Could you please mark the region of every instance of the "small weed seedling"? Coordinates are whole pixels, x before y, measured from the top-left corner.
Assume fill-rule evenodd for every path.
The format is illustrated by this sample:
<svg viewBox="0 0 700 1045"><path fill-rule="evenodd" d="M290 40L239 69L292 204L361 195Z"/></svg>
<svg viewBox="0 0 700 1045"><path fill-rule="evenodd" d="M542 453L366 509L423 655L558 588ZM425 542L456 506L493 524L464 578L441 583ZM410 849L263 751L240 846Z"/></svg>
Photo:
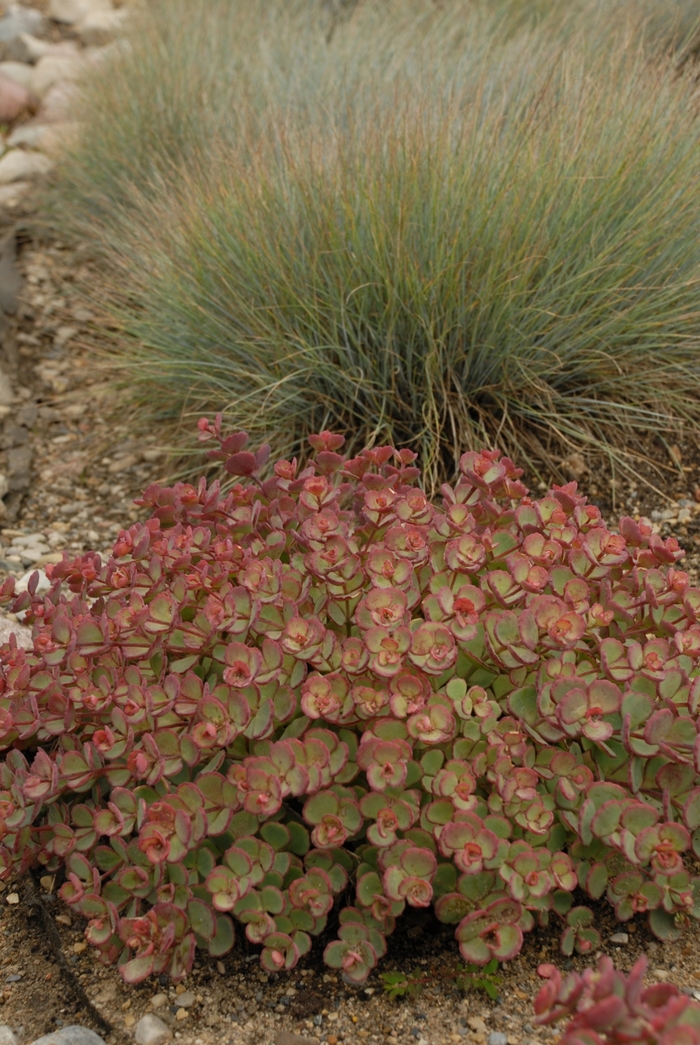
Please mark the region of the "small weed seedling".
<svg viewBox="0 0 700 1045"><path fill-rule="evenodd" d="M446 978L453 978L460 989L464 991L473 990L483 990L493 1001L498 997L498 988L503 978L497 974L498 964L497 959L493 959L481 967L471 963L460 965L451 973L446 974ZM415 969L412 973L406 974L397 970L382 974L383 988L392 1000L406 996L415 997L422 992L424 984L434 980L434 976L426 976L422 969Z"/></svg>

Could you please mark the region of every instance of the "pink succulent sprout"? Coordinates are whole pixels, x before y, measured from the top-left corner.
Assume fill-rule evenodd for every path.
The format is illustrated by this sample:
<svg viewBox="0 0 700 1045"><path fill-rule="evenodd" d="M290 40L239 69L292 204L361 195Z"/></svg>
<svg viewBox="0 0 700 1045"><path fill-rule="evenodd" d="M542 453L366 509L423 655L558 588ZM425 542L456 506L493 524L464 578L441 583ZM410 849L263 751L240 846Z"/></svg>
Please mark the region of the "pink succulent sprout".
<svg viewBox="0 0 700 1045"><path fill-rule="evenodd" d="M384 872L383 883L385 893L388 898L395 901L404 901L414 907L429 907L434 893L431 883L437 868L437 861L431 850L410 846L401 850L394 857L392 849L384 851L391 862Z"/></svg>
<svg viewBox="0 0 700 1045"><path fill-rule="evenodd" d="M481 819L473 813L460 814L460 820L445 824L439 838L439 847L442 855L453 858L456 866L464 874L479 874L485 870L496 869L504 859L508 851L508 843L486 827Z"/></svg>
<svg viewBox="0 0 700 1045"><path fill-rule="evenodd" d="M518 953L522 944L522 931L519 924L522 914L522 909L516 901L509 899L499 899L488 905L485 909L468 914L459 924L456 934L460 947L460 951L465 960L484 965L494 958L501 961L506 960Z"/></svg>
<svg viewBox="0 0 700 1045"><path fill-rule="evenodd" d="M392 678L389 683L391 713L398 718L405 718L422 710L432 694L432 690L427 678L415 674L408 670L404 670Z"/></svg>
<svg viewBox="0 0 700 1045"><path fill-rule="evenodd" d="M698 1045L700 1041L700 1005L669 983L655 984L645 988L643 982L648 959L642 956L627 975L615 970L611 959L604 955L599 960L597 969L587 968L581 973L571 973L564 979L554 965L539 966L538 972L546 981L535 999L536 1024L546 1025L569 1019L558 1045Z"/></svg>
<svg viewBox="0 0 700 1045"><path fill-rule="evenodd" d="M604 742L612 736L614 729L613 725L606 717L619 710L621 703L621 694L619 688L612 683L602 680L593 683L589 686L573 685L564 680L553 687L552 698L556 705L556 720L565 735L572 737L583 736L594 742Z"/></svg>
<svg viewBox="0 0 700 1045"><path fill-rule="evenodd" d="M360 983L364 981L377 962L377 954L369 939L369 933L363 924L346 923L339 929L339 939L329 944L324 953L324 960L329 967L341 970L343 975L351 982Z"/></svg>
<svg viewBox="0 0 700 1045"><path fill-rule="evenodd" d="M532 925L560 919L562 952L589 953L599 945L592 912L570 901L575 885L596 901L605 895L621 921L643 912L657 937L673 941L689 918L700 919L700 886L687 857L700 857L700 591L676 565L681 550L642 522L624 518L614 533L571 483L532 499L512 462L493 450L463 455L457 481L433 504L419 488L415 454L379 445L346 460L341 437L325 431L311 439L313 457L270 463L268 447L251 451L245 433L225 435L219 418L200 422L198 434L229 482L149 486L139 503L150 517L121 531L106 562L93 552L49 566L51 590L37 596L37 578L18 596L6 580L0 599L33 627L34 647L25 652L11 638L0 654L0 879L36 866L66 873L61 895L88 923L87 939L104 962L119 961L129 982L163 971L178 980L190 969L196 945L219 957L233 947L236 923L262 950L262 965L271 971L290 968L306 953L338 902L339 938L326 948L327 961L353 983L367 978L405 905L427 906L456 927L465 961L512 958ZM340 897L355 889L355 907L342 907Z"/></svg>
<svg viewBox="0 0 700 1045"><path fill-rule="evenodd" d="M357 765L365 770L369 786L376 791L384 791L388 788L401 788L407 777L407 765L411 755L411 748L405 740L398 739L385 741L366 733L363 737L357 753Z"/></svg>

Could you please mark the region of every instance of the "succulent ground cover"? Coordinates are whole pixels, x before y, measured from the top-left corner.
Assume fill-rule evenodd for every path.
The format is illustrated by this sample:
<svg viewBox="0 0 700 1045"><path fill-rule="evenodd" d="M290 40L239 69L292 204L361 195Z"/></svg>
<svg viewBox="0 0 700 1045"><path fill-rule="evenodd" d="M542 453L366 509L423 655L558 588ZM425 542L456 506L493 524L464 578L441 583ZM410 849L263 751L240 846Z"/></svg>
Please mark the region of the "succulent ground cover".
<svg viewBox="0 0 700 1045"><path fill-rule="evenodd" d="M337 929L324 960L361 983L385 951L387 938L406 906L429 907L455 928L463 959L478 965L514 957L534 924L560 923L563 954L591 952L600 942L586 898L608 897L620 922L646 911L654 934L669 941L699 912L696 880L683 862L700 848L697 722L700 593L675 566L680 548L627 517L613 533L571 483L538 500L529 497L512 462L495 451L463 455L458 481L433 505L419 487L414 452L378 446L348 460L339 453L343 438L326 432L312 438L312 462L280 461L268 469L269 448L250 452L245 434L221 435L220 419L200 422L200 434L235 485L223 492L218 482L149 487L141 498L152 517L121 532L107 563L91 553L53 565L50 593L14 595L7 580L1 598L34 624L34 651L3 648L0 705L0 873L4 878L35 865L66 874L60 896L88 919L87 940L132 983L164 970L177 980L190 969L196 945L222 956L233 946L235 926L260 948L266 970L290 969L329 925Z"/></svg>

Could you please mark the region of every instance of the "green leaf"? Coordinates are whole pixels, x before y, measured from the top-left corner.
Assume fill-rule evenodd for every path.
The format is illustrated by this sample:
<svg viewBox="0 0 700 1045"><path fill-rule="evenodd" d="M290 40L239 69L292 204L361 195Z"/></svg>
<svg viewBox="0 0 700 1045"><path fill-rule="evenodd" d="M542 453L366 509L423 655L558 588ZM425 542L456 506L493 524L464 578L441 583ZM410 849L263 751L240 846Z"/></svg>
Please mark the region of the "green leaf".
<svg viewBox="0 0 700 1045"><path fill-rule="evenodd" d="M226 914L217 914L215 934L209 942L208 949L210 954L214 957L219 957L227 953L233 948L235 941L235 932L232 920Z"/></svg>
<svg viewBox="0 0 700 1045"><path fill-rule="evenodd" d="M214 914L210 906L203 901L195 898L190 900L187 907L187 911L193 930L201 937L208 942L212 940L218 928L218 919L215 919Z"/></svg>

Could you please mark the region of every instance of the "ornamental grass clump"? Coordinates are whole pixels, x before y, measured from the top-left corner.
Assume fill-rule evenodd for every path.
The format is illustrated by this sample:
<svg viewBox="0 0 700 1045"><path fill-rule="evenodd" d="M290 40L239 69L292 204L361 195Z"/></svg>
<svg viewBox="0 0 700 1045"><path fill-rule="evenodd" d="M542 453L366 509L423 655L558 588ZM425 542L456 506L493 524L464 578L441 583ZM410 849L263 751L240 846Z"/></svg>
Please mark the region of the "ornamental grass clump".
<svg viewBox="0 0 700 1045"><path fill-rule="evenodd" d="M165 971L176 981L189 971L196 946L222 956L242 930L270 971L292 968L320 934L332 933L324 959L352 982L362 982L386 951L386 940L407 906L433 909L440 920L454 926L464 961L484 966L515 957L533 926L559 925L563 954L594 952L601 940L587 901L608 898L621 922L645 911L654 934L668 942L700 914L699 881L685 857L700 856L700 591L677 566L680 546L627 517L613 533L571 483L538 500L529 496L512 461L495 451L464 453L458 480L433 504L421 489L413 451L383 446L342 457L342 435L312 435L310 463L280 460L269 468L269 446L252 453L245 434L222 435L220 417L198 428L233 485L223 493L219 482L148 487L140 502L151 516L121 532L106 563L94 552L50 566L51 590L39 596L36 574L22 595L6 580L0 598L33 625L33 649L18 649L13 636L0 652L0 879L39 867L62 878L60 897L88 920L86 936L105 963L117 962L128 983Z"/></svg>
<svg viewBox="0 0 700 1045"><path fill-rule="evenodd" d="M301 0L173 0L147 7L140 31L99 70L85 100L84 134L58 172L54 198L57 225L102 252L106 279L98 295L117 332L112 360L143 410L164 420L224 406L225 418L287 458L303 452L308 434L328 427L352 434L352 453L380 441L419 451L429 489L454 476L464 450L496 441L522 462L553 469L576 448L603 451L625 465L639 448L639 432L672 432L699 419L697 318L700 313L700 132L694 75L681 74L661 43L688 32L690 4L616 0L563 2L384 0L359 3L328 38L316 4Z"/></svg>
<svg viewBox="0 0 700 1045"><path fill-rule="evenodd" d="M266 138L220 151L206 171L188 175L177 200L143 197L148 220L133 228L122 317L130 336L128 380L167 412L224 401L226 417L285 456L301 453L309 433L327 427L352 433L351 450L384 441L419 451L430 490L455 474L462 452L497 438L514 457L555 463L573 446L602 450L624 463L626 447L651 429L670 432L682 420L694 426L700 416L697 318L700 312L700 205L696 189L700 172L700 131L690 79L629 51L591 67L574 55L550 62L546 83L512 72L508 86L487 80L465 86L397 78L392 106L373 98L371 86L348 108L305 117L302 128L281 109Z"/></svg>

